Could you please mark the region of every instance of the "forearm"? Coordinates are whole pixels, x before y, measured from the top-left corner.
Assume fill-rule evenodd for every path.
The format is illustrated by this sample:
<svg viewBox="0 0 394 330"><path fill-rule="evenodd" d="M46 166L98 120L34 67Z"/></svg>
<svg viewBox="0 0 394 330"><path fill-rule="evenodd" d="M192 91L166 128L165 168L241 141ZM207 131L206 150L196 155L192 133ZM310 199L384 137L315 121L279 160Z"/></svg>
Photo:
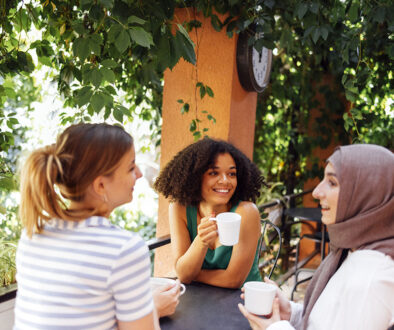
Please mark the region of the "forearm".
<svg viewBox="0 0 394 330"><path fill-rule="evenodd" d="M245 280L248 274L245 275L240 272L235 273L228 270L221 269L211 270L204 269L200 271L196 279L196 281L207 284L220 287L231 288L240 288Z"/></svg>
<svg viewBox="0 0 394 330"><path fill-rule="evenodd" d="M192 241L192 243L184 255L183 255L176 261L175 268L177 275L181 282L185 283L189 283L193 280L196 280L196 278L200 272L206 254L208 249L201 241L198 236Z"/></svg>

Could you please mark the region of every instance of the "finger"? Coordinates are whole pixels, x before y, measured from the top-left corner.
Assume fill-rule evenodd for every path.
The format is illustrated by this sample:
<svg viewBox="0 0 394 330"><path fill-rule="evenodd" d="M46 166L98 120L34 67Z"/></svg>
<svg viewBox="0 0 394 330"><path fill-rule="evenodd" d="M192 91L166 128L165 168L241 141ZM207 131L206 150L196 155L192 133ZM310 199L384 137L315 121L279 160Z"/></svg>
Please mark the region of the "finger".
<svg viewBox="0 0 394 330"><path fill-rule="evenodd" d="M240 295L241 299L245 300L244 299L244 294L243 293Z"/></svg>
<svg viewBox="0 0 394 330"><path fill-rule="evenodd" d="M278 316L279 314L279 299L276 297L274 300L273 305L273 309L272 307L273 313L272 311L273 316Z"/></svg>
<svg viewBox="0 0 394 330"><path fill-rule="evenodd" d="M214 239L218 236L218 233L215 231L210 231L212 232L201 234L200 236L203 241L210 241Z"/></svg>
<svg viewBox="0 0 394 330"><path fill-rule="evenodd" d="M211 214L205 217L201 218L201 223L206 222L207 222L211 219L209 218L213 218L215 217L215 213L211 213Z"/></svg>
<svg viewBox="0 0 394 330"><path fill-rule="evenodd" d="M264 277L264 282L266 283L276 285L274 286L278 287L278 284L275 282L271 280L267 277Z"/></svg>
<svg viewBox="0 0 394 330"><path fill-rule="evenodd" d="M241 289L242 292L245 292L245 288L243 286Z"/></svg>
<svg viewBox="0 0 394 330"><path fill-rule="evenodd" d="M249 313L243 305L239 303L238 306L238 307L241 312L251 323L258 324L258 323L260 320L260 318L256 316L251 313Z"/></svg>

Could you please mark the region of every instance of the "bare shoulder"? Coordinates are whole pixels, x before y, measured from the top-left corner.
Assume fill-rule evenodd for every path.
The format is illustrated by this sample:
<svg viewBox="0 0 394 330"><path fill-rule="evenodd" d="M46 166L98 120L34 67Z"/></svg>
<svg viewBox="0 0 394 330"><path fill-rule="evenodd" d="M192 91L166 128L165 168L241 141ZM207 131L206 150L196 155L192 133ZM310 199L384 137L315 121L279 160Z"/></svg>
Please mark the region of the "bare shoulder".
<svg viewBox="0 0 394 330"><path fill-rule="evenodd" d="M255 216L259 217L259 211L256 205L252 202L247 201L244 201L240 202L236 210L236 213L244 214L248 216Z"/></svg>
<svg viewBox="0 0 394 330"><path fill-rule="evenodd" d="M170 221L179 220L177 221L182 220L186 222L186 207L183 205L177 202L174 202L169 204L169 215Z"/></svg>

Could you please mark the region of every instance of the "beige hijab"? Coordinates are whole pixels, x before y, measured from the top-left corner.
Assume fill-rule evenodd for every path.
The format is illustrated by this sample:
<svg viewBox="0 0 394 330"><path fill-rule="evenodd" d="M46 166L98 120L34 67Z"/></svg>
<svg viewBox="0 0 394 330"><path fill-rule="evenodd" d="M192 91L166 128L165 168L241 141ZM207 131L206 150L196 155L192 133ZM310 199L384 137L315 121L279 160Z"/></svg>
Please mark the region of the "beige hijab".
<svg viewBox="0 0 394 330"><path fill-rule="evenodd" d="M316 271L307 290L304 301L303 320L303 329L307 329L308 319L315 303L328 282L335 273L343 260L342 256L350 249L362 249L377 250L394 258L394 154L389 150L377 145L357 144L338 148L328 160L334 167L340 187L337 210L336 223L327 226L330 239L330 252Z"/></svg>

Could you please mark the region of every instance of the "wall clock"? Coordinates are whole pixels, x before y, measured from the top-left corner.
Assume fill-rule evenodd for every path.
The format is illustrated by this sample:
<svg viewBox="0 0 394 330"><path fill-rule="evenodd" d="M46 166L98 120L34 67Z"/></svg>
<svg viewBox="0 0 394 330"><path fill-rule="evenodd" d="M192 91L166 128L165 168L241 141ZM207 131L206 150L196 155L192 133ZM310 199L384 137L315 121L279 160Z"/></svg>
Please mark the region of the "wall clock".
<svg viewBox="0 0 394 330"><path fill-rule="evenodd" d="M260 53L252 45L248 45L248 41L252 34L246 30L241 32L240 32L237 44L237 54L236 58L238 74L239 79L242 86L245 90L250 91L262 92L268 84L271 70L272 60L272 50L263 47ZM263 37L263 33L255 33L255 38L258 39Z"/></svg>

